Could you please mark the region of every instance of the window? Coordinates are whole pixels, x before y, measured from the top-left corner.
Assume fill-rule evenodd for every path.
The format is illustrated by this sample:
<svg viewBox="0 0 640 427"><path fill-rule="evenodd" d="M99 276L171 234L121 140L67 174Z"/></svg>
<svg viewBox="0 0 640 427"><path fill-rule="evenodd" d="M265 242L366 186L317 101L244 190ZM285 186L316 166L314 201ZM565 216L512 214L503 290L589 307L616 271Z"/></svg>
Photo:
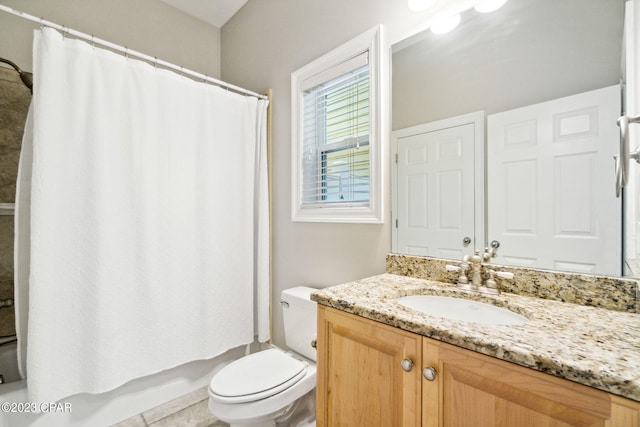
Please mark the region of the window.
<svg viewBox="0 0 640 427"><path fill-rule="evenodd" d="M379 99L379 63L380 29L376 28L322 57L292 74L292 154L292 217L294 221L331 222L381 222L380 163L379 107L375 104Z"/></svg>
<svg viewBox="0 0 640 427"><path fill-rule="evenodd" d="M302 181L302 207L327 207L338 204L347 204L351 206L366 206L369 202L369 128L369 68L366 53L355 59L365 64L324 83L303 91L304 116L302 126L303 138Z"/></svg>

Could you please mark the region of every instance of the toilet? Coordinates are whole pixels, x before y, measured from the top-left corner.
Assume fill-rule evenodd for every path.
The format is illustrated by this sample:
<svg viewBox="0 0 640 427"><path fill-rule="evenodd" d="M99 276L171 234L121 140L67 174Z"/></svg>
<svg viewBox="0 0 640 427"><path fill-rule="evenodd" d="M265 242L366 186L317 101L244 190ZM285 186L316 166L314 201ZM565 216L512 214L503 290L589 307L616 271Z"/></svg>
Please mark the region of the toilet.
<svg viewBox="0 0 640 427"><path fill-rule="evenodd" d="M317 313L316 303L310 300L310 294L317 289L302 286L284 290L281 295L281 305L283 312L286 345L294 352L289 352L273 346L265 350L250 354L231 363L215 374L209 385L209 409L214 416L234 427L248 426L255 427L271 427L283 423L288 426L305 427L315 425L316 352L315 348Z"/></svg>

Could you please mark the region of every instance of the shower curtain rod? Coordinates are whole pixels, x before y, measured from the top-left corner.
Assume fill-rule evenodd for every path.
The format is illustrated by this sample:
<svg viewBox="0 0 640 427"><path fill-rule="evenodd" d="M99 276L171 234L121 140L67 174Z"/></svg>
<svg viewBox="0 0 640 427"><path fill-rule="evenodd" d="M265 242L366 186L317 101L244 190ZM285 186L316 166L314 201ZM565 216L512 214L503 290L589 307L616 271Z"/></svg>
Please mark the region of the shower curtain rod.
<svg viewBox="0 0 640 427"><path fill-rule="evenodd" d="M234 85L185 68L136 51L78 31L63 26L25 13L0 4L0 11L2 11L45 26L53 28L67 34L87 41L92 43L101 45L129 56L134 56L156 65L164 67L183 74L191 76L222 87L232 91L266 100L267 96Z"/></svg>

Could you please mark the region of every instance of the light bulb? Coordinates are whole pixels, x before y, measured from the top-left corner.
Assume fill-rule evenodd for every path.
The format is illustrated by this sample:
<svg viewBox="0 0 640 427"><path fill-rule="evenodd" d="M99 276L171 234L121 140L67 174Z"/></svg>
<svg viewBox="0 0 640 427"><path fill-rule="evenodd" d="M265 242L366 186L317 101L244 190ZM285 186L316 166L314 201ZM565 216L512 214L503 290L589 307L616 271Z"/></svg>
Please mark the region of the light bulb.
<svg viewBox="0 0 640 427"><path fill-rule="evenodd" d="M416 12L423 11L433 6L436 1L437 0L408 0L408 6L411 10Z"/></svg>
<svg viewBox="0 0 640 427"><path fill-rule="evenodd" d="M454 29L460 23L461 17L459 14L435 20L431 25L430 30L435 34L444 34Z"/></svg>
<svg viewBox="0 0 640 427"><path fill-rule="evenodd" d="M496 10L503 6L508 0L485 0L475 5L474 9L480 13L488 13Z"/></svg>

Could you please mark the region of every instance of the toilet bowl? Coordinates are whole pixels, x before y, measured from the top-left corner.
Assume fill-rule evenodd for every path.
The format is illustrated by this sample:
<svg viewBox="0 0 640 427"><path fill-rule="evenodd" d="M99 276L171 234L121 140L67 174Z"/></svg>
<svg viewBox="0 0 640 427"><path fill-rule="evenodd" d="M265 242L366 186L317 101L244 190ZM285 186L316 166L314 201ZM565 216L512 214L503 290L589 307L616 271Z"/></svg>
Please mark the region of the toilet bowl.
<svg viewBox="0 0 640 427"><path fill-rule="evenodd" d="M316 330L316 304L310 300L310 294L316 289L305 287L297 287L283 291L281 301L284 318L286 343L293 351L289 352L274 346L238 359L221 369L212 379L209 385L209 408L212 414L222 421L229 423L233 427L247 426L258 427L275 426L277 422L301 427L315 425L315 416L316 354L311 342L315 340Z"/></svg>
<svg viewBox="0 0 640 427"><path fill-rule="evenodd" d="M273 426L278 418L289 414L297 400L315 390L316 380L316 367L314 363L300 360L278 348L271 348L242 358L228 365L213 378L209 387L209 409L217 418L232 425Z"/></svg>

